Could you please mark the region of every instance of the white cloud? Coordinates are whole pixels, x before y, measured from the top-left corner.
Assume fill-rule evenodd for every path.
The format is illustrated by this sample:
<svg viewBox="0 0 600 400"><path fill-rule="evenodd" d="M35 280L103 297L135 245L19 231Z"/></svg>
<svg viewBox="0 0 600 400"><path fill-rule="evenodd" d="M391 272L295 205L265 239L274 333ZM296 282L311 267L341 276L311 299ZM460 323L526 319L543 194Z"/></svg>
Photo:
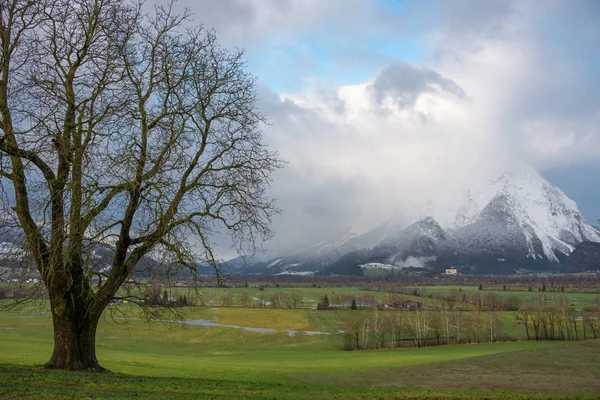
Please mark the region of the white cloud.
<svg viewBox="0 0 600 400"><path fill-rule="evenodd" d="M283 213L277 222L278 239L287 242L286 233L291 230L298 234L299 226L320 227L321 231L304 237L309 240L321 235L326 236L348 226L360 231L370 228L395 214L413 219L435 212L434 216L444 222L451 222L464 187L483 179L502 166L495 163L499 158L494 137L483 134L487 129L485 120L472 117L475 106L471 100L440 92L417 93L413 108L399 107L391 96L384 97L381 103L373 99L369 89L371 83L341 87L334 96L345 105L341 113L328 99L316 94L282 96L281 100L302 111L291 114L288 120L269 126L265 132L289 163L276 182L275 193L286 198L285 190L291 190L300 201L294 203L280 201ZM322 207L319 213L294 209L307 201L316 190ZM282 181L291 181L296 184L280 186Z"/></svg>
<svg viewBox="0 0 600 400"><path fill-rule="evenodd" d="M599 56L600 32L596 23L599 10L595 2L556 0L546 2L509 0L408 2L406 14L396 15L378 7L379 2L360 0L258 0L253 2L238 0L179 2L190 7L198 20L216 28L224 45L247 47L261 83L261 108L272 123L265 128L265 138L290 164L277 174L273 193L284 213L275 220L276 240L269 248L298 247L314 243L350 226L361 231L392 215L406 215L406 221L433 213L442 223L451 220L464 187L474 185L500 171L532 165L537 170L600 159L600 106ZM350 64L378 70L367 81L336 87L312 70L320 61L304 39L307 34L321 43L333 41L338 51L327 55L331 65L341 68ZM390 46L406 37L419 44L425 57L413 66L380 55L378 49L367 46L370 36L388 37ZM298 67L283 77L292 76L304 85L294 92L276 93L268 87L268 71L277 72L277 65ZM270 59L256 59L268 54Z"/></svg>
<svg viewBox="0 0 600 400"><path fill-rule="evenodd" d="M425 63L428 82L422 83L421 66L400 71L403 75L385 80L383 89L401 85L402 90L381 90L375 98L371 90L378 77L363 83L340 87L325 96L317 90L306 89L298 93L280 93L279 100L294 112L275 116L277 122L266 130L267 137L289 162L288 168L279 175L274 192L281 199L283 214L274 225L279 234L273 247L291 244L296 247L350 226L357 230L364 230L393 215L404 215L408 222L432 213L443 224L452 220L463 190L505 170L529 167L540 169L598 158L599 113L589 112L575 118L565 110L566 100L555 101L551 96L580 96L575 90L584 78L574 73L578 70L567 57L552 59L553 53L539 37L533 19L535 10L523 8L493 21L493 28L480 36L468 36L463 30L455 36L443 29L427 33L426 39L437 56ZM321 208L304 206L314 201L321 202ZM295 201L289 201L289 191L294 193ZM401 80L412 74L409 83ZM281 185L282 180L295 183Z"/></svg>

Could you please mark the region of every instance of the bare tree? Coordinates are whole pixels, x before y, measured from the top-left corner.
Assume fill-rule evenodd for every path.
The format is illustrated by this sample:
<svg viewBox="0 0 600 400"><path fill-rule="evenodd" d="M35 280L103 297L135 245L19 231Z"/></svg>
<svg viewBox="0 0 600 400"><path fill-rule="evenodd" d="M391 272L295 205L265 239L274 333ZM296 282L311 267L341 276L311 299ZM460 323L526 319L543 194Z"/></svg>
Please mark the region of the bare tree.
<svg viewBox="0 0 600 400"><path fill-rule="evenodd" d="M487 313L488 320L487 328L488 326L490 337L490 341L493 342L496 340L500 322L500 317L499 319L498 313L491 311Z"/></svg>
<svg viewBox="0 0 600 400"><path fill-rule="evenodd" d="M528 340L530 340L531 336L530 335L530 323L532 319L531 316L532 312L526 308L522 308L516 316L517 325L521 325L524 326L526 334Z"/></svg>
<svg viewBox="0 0 600 400"><path fill-rule="evenodd" d="M463 316L464 313L459 310L454 309L452 312L452 319L451 317L452 328L454 328L455 338L455 343L459 344L460 342L461 344L461 338L464 331L464 326L465 322Z"/></svg>
<svg viewBox="0 0 600 400"><path fill-rule="evenodd" d="M449 310L452 310L454 306L454 305L458 299L458 291L455 289L451 289L447 297L446 296L445 301L447 305Z"/></svg>
<svg viewBox="0 0 600 400"><path fill-rule="evenodd" d="M257 111L255 78L245 72L242 51L229 52L218 45L214 32L199 28L183 29L190 20L188 14L174 15L170 6L156 8L153 17L142 13L139 4L121 0L4 0L0 2L0 170L1 182L15 195L3 197L4 222L14 220L21 229L50 299L54 328L54 351L46 367L69 369L101 368L95 354L96 326L103 311L147 255L161 260L161 276L183 266L195 270L200 262L218 268L219 261L214 256L211 234L219 230L229 232L237 249L254 248L270 236L269 222L276 209L266 194L273 170L281 165L276 155L263 146L260 128L265 118ZM106 269L94 268L92 261L97 244L110 245L113 251Z"/></svg>
<svg viewBox="0 0 600 400"><path fill-rule="evenodd" d="M362 324L360 334L360 347L358 347L364 350L368 348L369 343L369 339L371 335L372 327L371 325L372 321L369 315L370 314L364 314L362 321Z"/></svg>
<svg viewBox="0 0 600 400"><path fill-rule="evenodd" d="M408 313L407 324L407 328L414 340L416 347L422 347L425 343L428 334L431 329L430 325L431 319L431 315L426 311L422 311L417 309Z"/></svg>
<svg viewBox="0 0 600 400"><path fill-rule="evenodd" d="M600 333L600 307L589 307L583 310L583 314L582 318L583 320L584 336L586 333L586 329L588 326L595 340Z"/></svg>
<svg viewBox="0 0 600 400"><path fill-rule="evenodd" d="M469 340L475 340L478 344L480 340L481 322L480 311L476 309L471 310L467 313L469 332Z"/></svg>
<svg viewBox="0 0 600 400"><path fill-rule="evenodd" d="M404 329L406 312L401 308L397 308L392 311L391 318L391 329L392 343L392 347L401 347L401 342L402 336Z"/></svg>
<svg viewBox="0 0 600 400"><path fill-rule="evenodd" d="M303 304L303 296L302 292L298 291L296 291L291 294L292 309L293 308L301 308Z"/></svg>
<svg viewBox="0 0 600 400"><path fill-rule="evenodd" d="M442 324L443 333L445 340L445 341L448 345L450 342L451 333L450 332L452 315L451 314L451 310L449 309L443 309L440 314L440 316Z"/></svg>
<svg viewBox="0 0 600 400"><path fill-rule="evenodd" d="M243 292L240 298L240 303L241 307L248 307L250 303L250 296L247 292Z"/></svg>
<svg viewBox="0 0 600 400"><path fill-rule="evenodd" d="M441 345L441 340L444 334L444 323L442 317L442 312L430 312L429 326L436 340L436 345Z"/></svg>
<svg viewBox="0 0 600 400"><path fill-rule="evenodd" d="M358 315L354 314L345 317L344 324L343 337L345 350L358 350L362 347L360 346L361 340L361 334L363 330L363 323L364 315Z"/></svg>
<svg viewBox="0 0 600 400"><path fill-rule="evenodd" d="M373 336L373 340L376 348L385 348L385 341L386 331L385 320L382 312L376 309L374 309L369 315L370 320L371 320L370 324Z"/></svg>

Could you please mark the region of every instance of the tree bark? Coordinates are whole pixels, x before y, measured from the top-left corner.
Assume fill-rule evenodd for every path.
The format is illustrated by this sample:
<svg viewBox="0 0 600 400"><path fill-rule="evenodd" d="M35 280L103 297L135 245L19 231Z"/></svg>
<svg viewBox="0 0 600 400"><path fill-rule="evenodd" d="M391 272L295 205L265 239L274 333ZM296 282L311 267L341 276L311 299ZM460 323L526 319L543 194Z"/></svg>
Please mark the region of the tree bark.
<svg viewBox="0 0 600 400"><path fill-rule="evenodd" d="M50 368L76 370L84 370L93 369L97 371L104 371L104 368L100 366L96 357L95 344L96 331L99 319L99 315L90 312L90 310L79 312L82 308L64 298L52 299L52 312L54 331L54 349L51 358L46 364L46 368Z"/></svg>

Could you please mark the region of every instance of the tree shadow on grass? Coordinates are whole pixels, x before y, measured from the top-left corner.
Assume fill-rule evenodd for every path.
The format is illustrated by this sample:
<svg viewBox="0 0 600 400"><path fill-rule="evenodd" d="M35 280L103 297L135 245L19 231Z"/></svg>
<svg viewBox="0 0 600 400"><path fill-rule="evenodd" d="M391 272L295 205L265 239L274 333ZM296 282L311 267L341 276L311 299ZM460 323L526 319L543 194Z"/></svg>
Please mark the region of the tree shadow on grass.
<svg viewBox="0 0 600 400"><path fill-rule="evenodd" d="M221 398L273 398L280 394L290 394L303 391L303 385L294 383L286 384L283 388L281 383L273 382L257 382L217 379L138 376L108 372L100 373L96 372L49 370L41 366L28 366L0 363L0 398L40 398L63 399L86 398L125 399L163 398L176 399Z"/></svg>

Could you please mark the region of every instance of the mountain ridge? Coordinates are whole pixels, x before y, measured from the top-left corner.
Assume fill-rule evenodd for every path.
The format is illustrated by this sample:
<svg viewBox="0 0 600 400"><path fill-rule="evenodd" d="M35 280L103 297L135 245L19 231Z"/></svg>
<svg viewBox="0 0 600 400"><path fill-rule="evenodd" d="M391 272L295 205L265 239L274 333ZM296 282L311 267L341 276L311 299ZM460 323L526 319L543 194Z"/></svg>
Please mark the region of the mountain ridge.
<svg viewBox="0 0 600 400"><path fill-rule="evenodd" d="M271 271L265 271L265 266L271 265L274 259L252 265L253 273L265 272L279 274L335 274L344 273L359 274L365 265L380 265L384 268L425 268L437 271L453 266L470 273L514 273L520 271L544 271L561 272L568 271L568 257L581 242L600 242L600 231L587 223L579 211L575 202L560 189L552 185L537 173L532 171L505 173L477 190L467 190L462 204L458 207L453 224L444 228L432 217L426 217L406 226L393 225L387 222L361 235L351 235L338 241L336 245L320 246L319 251L280 256L276 265L270 266Z"/></svg>

